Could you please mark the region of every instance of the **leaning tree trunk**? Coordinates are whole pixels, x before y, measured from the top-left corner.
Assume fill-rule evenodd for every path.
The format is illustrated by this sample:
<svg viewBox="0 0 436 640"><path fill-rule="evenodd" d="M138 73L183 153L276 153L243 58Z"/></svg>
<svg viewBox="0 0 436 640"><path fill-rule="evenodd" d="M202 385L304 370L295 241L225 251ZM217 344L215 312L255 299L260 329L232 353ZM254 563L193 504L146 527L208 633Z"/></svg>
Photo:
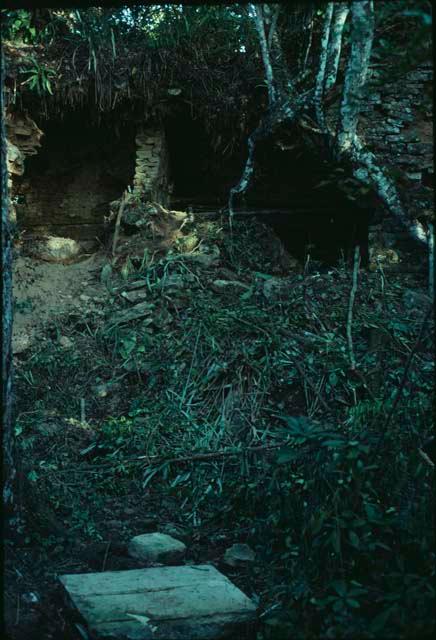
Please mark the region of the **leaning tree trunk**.
<svg viewBox="0 0 436 640"><path fill-rule="evenodd" d="M346 68L338 129L335 142L338 159L347 160L352 164L354 176L360 181L374 189L389 212L395 216L401 225L405 227L413 238L421 243L427 243L427 236L421 224L416 220L410 220L403 207L394 182L386 172L377 162L375 155L367 150L357 134L357 129L360 109L363 97L363 89L368 73L374 30L374 11L373 0L354 0L351 6L352 27L351 32L351 49Z"/></svg>
<svg viewBox="0 0 436 640"><path fill-rule="evenodd" d="M8 202L7 147L4 120L4 85L5 73L3 51L0 43L0 102L1 130L0 134L1 142L1 184L0 188L1 202L2 236L2 306L3 312L2 321L2 390L3 446L3 503L6 516L12 515L14 509L14 482L16 474L14 459L13 422L12 411L12 319L13 315L12 306L12 235L9 217Z"/></svg>
<svg viewBox="0 0 436 640"><path fill-rule="evenodd" d="M317 121L322 131L326 131L326 126L323 99L324 91L324 81L327 62L327 55L331 24L333 12L333 3L329 2L326 8L324 19L323 29L321 41L321 49L314 97L314 103Z"/></svg>
<svg viewBox="0 0 436 640"><path fill-rule="evenodd" d="M263 5L256 5L250 5L253 12L256 29L258 34L266 77L268 92L269 104L271 108L276 100L276 93L274 77L271 61L270 50L273 29L275 30L277 17L271 26L269 36L266 35L265 20Z"/></svg>
<svg viewBox="0 0 436 640"><path fill-rule="evenodd" d="M275 40L278 17L278 10L273 14L268 35L265 22L265 10L263 5L249 5L258 36L267 85L268 93L268 111L258 126L250 135L247 142L248 150L247 160L238 184L231 188L229 193L228 208L231 225L234 212L233 206L235 197L246 192L251 182L254 171L254 156L256 144L259 140L264 139L272 134L277 127L284 122L295 120L301 111L306 100L306 96L294 96L290 83L289 74L285 74L286 93L278 88L274 74L271 51L274 47L280 64L285 63L279 40Z"/></svg>
<svg viewBox="0 0 436 640"><path fill-rule="evenodd" d="M334 9L333 26L331 30L328 48L327 60L325 74L325 92L329 91L335 84L339 67L339 63L341 54L343 33L345 24L349 13L349 7L347 3L341 2L336 5Z"/></svg>
<svg viewBox="0 0 436 640"><path fill-rule="evenodd" d="M351 12L352 16L351 49L347 63L340 109L340 118L337 136L337 146L341 153L352 147L356 139L359 114L363 98L363 89L368 73L371 52L374 33L374 13L372 0L357 0L352 3Z"/></svg>

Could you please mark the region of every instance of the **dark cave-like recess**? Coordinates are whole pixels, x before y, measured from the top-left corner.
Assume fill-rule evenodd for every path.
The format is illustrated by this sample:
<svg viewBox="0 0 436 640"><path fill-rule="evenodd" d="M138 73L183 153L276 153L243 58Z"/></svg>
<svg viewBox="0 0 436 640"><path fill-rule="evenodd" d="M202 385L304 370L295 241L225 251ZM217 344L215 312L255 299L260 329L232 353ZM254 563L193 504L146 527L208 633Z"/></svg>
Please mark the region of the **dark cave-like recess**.
<svg viewBox="0 0 436 640"><path fill-rule="evenodd" d="M306 148L301 144L290 150L284 150L275 140L257 144L254 180L246 194L236 202L236 209L280 209L280 213L273 213L258 216L263 222L272 226L289 252L303 262L309 253L311 259L327 265L336 265L343 259L347 261L351 259L356 243L360 246L363 266L368 264L368 226L372 217L372 208L348 197L341 191L333 178L332 163L321 159L317 153ZM193 120L187 107L167 122L167 136L169 151L171 174L174 184L174 202L187 204L191 198L193 204L209 205L223 207L227 205L229 189L238 182L246 160L246 147L239 148L228 156L220 155L213 150L200 120Z"/></svg>
<svg viewBox="0 0 436 640"><path fill-rule="evenodd" d="M99 126L92 125L85 113L70 114L61 121L49 121L39 124L44 133L41 148L37 155L27 158L24 176L17 181L17 217L20 228L35 233L39 232L89 240L102 235L104 227L104 216L109 212L109 202L120 197L127 185L132 183L135 169L135 127L133 123L125 124L104 122Z"/></svg>
<svg viewBox="0 0 436 640"><path fill-rule="evenodd" d="M352 258L356 244L360 246L362 265L368 266L368 228L373 215L373 206L363 199L352 200L339 188L334 166L331 161L324 159L314 151L308 149L301 145L289 150L284 150L277 144L265 143L260 145L256 155L256 186L247 198L247 203L268 208L280 208L282 212L261 216L262 221L272 226L288 251L301 261L305 261L310 254L310 259L330 266L337 265L343 260L349 262Z"/></svg>

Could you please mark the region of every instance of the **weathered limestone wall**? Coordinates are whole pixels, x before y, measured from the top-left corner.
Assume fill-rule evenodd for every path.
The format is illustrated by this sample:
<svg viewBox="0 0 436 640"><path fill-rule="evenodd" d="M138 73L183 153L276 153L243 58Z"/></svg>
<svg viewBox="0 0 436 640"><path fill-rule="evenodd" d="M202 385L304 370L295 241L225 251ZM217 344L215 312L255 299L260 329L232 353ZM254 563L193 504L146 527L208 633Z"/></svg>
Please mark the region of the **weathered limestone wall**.
<svg viewBox="0 0 436 640"><path fill-rule="evenodd" d="M26 114L15 112L9 112L6 116L5 120L7 136L9 142L19 148L21 152L24 156L36 155L41 145L40 140L44 134L30 117Z"/></svg>
<svg viewBox="0 0 436 640"><path fill-rule="evenodd" d="M133 190L134 194L146 200L155 201L168 207L170 195L172 188L169 181L169 163L166 139L163 128L145 127L140 126L136 136L136 164Z"/></svg>
<svg viewBox="0 0 436 640"><path fill-rule="evenodd" d="M104 231L104 216L108 209L110 200L119 192L110 185L105 186L100 179L98 163L88 163L70 175L39 175L37 180L25 176L20 185L18 192L21 203L17 204L19 222L22 229L38 235L52 235L73 238L77 240L90 240L101 236Z"/></svg>
<svg viewBox="0 0 436 640"><path fill-rule="evenodd" d="M32 119L26 114L22 114L14 112L8 112L5 118L7 141L8 190L10 199L9 210L10 221L15 224L17 220L17 215L14 200L16 177L24 175L25 161L26 156L36 155L41 145L41 140L43 133Z"/></svg>

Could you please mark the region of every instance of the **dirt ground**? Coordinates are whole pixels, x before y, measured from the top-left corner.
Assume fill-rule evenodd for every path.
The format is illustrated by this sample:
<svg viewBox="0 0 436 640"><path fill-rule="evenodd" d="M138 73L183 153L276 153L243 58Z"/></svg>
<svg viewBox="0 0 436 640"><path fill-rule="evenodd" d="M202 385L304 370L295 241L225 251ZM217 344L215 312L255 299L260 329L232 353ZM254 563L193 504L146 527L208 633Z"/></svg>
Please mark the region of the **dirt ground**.
<svg viewBox="0 0 436 640"><path fill-rule="evenodd" d="M101 253L96 253L82 261L68 265L39 261L23 255L18 255L14 261L13 274L13 289L15 305L13 341L13 349L14 355L23 352L40 337L41 329L47 322L70 310L76 310L92 302L94 298L98 298L104 295L106 289L100 284L99 275L106 257ZM79 296L88 296L83 299Z"/></svg>

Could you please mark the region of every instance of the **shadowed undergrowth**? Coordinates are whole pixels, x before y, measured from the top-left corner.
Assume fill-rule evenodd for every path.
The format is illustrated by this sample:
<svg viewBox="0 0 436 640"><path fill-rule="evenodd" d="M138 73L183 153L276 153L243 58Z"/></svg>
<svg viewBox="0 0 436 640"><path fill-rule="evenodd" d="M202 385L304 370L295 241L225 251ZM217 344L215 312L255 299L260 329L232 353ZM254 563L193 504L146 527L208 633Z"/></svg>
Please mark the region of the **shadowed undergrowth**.
<svg viewBox="0 0 436 640"><path fill-rule="evenodd" d="M40 541L43 529L47 554L63 535L74 535L86 541L104 540L107 498L129 496L153 510L172 503L173 520L184 526L192 540L209 544L230 528L232 540L248 542L258 553L252 571L238 579L247 593L259 602L262 623L257 640L286 637L413 637L429 632L434 572L431 469L418 451L431 429L431 391L433 379L432 322L425 309L406 304L405 286L418 286L406 277L360 271L351 327L357 370L352 371L346 329L352 274L347 264L326 270L308 260L304 269L282 260L277 268L277 239L267 227L254 222L234 224L234 235L217 223L188 226L184 234L197 237L196 249L186 253L182 244L158 259L125 255L125 267L110 279L104 313L97 315L91 309L47 328L47 340L17 363L18 435L25 498L38 501L27 535ZM125 319L137 305L142 305L139 318ZM60 346L59 337L69 337L71 347Z"/></svg>

